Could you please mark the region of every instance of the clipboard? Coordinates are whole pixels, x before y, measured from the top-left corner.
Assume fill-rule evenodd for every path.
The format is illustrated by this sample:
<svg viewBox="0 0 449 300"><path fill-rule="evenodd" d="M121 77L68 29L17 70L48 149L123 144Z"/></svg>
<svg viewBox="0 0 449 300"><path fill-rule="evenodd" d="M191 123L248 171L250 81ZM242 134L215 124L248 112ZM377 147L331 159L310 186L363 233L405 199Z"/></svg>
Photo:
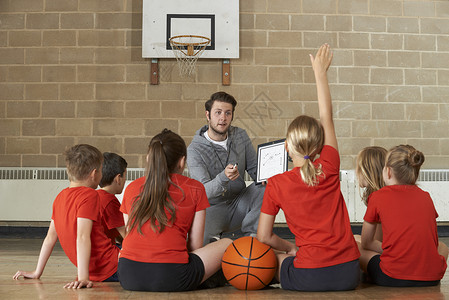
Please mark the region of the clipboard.
<svg viewBox="0 0 449 300"><path fill-rule="evenodd" d="M257 163L256 184L260 184L275 175L283 173L288 170L288 156L287 152L285 148L285 139L283 139L258 145L257 152Z"/></svg>

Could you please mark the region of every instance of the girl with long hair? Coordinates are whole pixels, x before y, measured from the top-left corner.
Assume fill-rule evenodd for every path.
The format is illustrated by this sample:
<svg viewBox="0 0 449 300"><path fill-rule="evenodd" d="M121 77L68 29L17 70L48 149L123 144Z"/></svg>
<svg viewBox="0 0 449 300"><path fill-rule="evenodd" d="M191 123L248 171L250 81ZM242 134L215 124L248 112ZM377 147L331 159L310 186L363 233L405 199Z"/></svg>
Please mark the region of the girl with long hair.
<svg viewBox="0 0 449 300"><path fill-rule="evenodd" d="M358 153L356 161L356 174L360 188L364 189L363 193L361 196L362 200L366 206L368 205L369 197L373 192L382 188L385 184L382 175L382 171L385 164L385 159L387 152L385 148L377 146L370 146L363 149ZM375 238L380 241L382 241L382 229L379 223L376 228ZM360 247L361 238L360 234L354 236Z"/></svg>
<svg viewBox="0 0 449 300"><path fill-rule="evenodd" d="M206 209L209 205L204 187L200 182L181 175L185 167L186 155L186 146L184 140L178 135L165 128L161 133L155 136L151 141L148 148L146 172L145 176L135 180L126 189L121 207L127 226L127 234L124 239L119 262L119 279L123 288L128 290L149 291L183 291L196 289L199 285L218 271L221 267L221 258L227 247L233 242L229 239L222 239L203 247L203 240Z"/></svg>

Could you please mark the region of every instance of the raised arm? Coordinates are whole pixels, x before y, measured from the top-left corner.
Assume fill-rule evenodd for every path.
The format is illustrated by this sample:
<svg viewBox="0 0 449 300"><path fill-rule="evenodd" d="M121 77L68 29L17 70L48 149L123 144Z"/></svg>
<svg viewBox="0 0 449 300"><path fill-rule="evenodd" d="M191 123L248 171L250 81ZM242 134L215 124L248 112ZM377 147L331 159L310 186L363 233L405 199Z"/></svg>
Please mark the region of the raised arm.
<svg viewBox="0 0 449 300"><path fill-rule="evenodd" d="M327 75L327 71L332 61L333 55L328 44L323 44L316 53L315 57L310 54L310 57L316 81L318 102L319 107L320 121L324 129L325 137L324 145L329 145L338 150L338 145L336 137L332 114L332 104Z"/></svg>

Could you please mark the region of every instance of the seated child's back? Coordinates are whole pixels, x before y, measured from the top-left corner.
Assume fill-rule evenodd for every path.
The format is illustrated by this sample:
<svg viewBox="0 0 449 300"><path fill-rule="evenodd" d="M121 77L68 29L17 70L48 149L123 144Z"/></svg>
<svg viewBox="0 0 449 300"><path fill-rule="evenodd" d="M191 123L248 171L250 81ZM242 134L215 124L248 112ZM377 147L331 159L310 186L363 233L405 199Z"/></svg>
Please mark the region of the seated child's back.
<svg viewBox="0 0 449 300"><path fill-rule="evenodd" d="M89 187L81 186L79 187L67 188L60 192L54 201L52 217L61 246L68 257L73 264L77 266L77 218L84 218L93 220L91 238L91 252L89 266L89 279L95 281L102 281L113 275L117 270L119 249L111 244L109 239L104 232L103 228L100 221L100 206L99 197L96 191Z"/></svg>

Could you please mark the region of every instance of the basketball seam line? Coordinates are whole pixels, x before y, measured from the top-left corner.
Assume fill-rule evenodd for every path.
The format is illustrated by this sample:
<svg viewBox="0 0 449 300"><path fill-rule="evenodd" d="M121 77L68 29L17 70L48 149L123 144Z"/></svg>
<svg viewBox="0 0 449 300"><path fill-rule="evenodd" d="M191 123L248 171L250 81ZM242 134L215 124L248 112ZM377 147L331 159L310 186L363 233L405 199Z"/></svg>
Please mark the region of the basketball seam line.
<svg viewBox="0 0 449 300"><path fill-rule="evenodd" d="M229 265L230 265L242 267L246 268L248 267L247 265L243 265L229 262L225 261L223 261L221 262ZM261 269L276 269L276 267L267 267L253 266L249 266L250 268Z"/></svg>

